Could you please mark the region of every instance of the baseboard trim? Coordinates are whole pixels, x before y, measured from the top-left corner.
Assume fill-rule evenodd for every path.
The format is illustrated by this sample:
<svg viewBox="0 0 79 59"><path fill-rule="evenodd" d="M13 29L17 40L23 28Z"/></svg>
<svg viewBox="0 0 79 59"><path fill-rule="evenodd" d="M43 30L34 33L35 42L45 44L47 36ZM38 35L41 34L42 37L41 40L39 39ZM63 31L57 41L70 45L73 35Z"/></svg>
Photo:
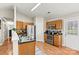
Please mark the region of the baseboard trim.
<svg viewBox="0 0 79 59"><path fill-rule="evenodd" d="M35 42L40 42L45 43L42 41L37 41Z"/></svg>

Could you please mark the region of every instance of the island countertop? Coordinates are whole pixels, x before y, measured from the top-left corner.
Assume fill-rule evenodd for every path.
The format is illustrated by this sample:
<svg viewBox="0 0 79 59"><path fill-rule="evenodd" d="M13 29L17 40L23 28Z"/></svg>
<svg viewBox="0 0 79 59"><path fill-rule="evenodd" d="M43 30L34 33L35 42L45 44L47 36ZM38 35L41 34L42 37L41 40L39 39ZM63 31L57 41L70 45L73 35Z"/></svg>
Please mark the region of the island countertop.
<svg viewBox="0 0 79 59"><path fill-rule="evenodd" d="M31 41L19 42L18 43L18 44L22 44L26 43L35 42L37 40L29 40Z"/></svg>

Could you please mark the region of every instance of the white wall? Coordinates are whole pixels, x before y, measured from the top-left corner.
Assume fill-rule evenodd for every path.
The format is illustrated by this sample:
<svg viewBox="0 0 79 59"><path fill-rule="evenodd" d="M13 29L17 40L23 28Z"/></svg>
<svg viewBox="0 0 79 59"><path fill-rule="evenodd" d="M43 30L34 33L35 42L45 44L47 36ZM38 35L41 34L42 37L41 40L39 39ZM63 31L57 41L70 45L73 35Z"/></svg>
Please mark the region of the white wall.
<svg viewBox="0 0 79 59"><path fill-rule="evenodd" d="M0 45L2 45L5 39L8 38L8 31L7 33L8 28L7 28L5 20L4 22L2 18L1 20L1 30L0 33L1 33L0 37L1 35L0 40Z"/></svg>
<svg viewBox="0 0 79 59"><path fill-rule="evenodd" d="M0 10L0 17L12 18L13 18L13 10Z"/></svg>
<svg viewBox="0 0 79 59"><path fill-rule="evenodd" d="M33 20L29 17L28 17L25 15L17 11L16 14L16 20L22 21L25 22L33 23Z"/></svg>
<svg viewBox="0 0 79 59"><path fill-rule="evenodd" d="M36 41L40 41L44 42L44 18L40 17L36 17L35 20L36 32Z"/></svg>
<svg viewBox="0 0 79 59"><path fill-rule="evenodd" d="M2 45L1 40L2 42L2 36L0 35L0 41L0 45ZM0 33L1 34L1 30L0 29Z"/></svg>
<svg viewBox="0 0 79 59"><path fill-rule="evenodd" d="M46 29L46 20L44 18L44 29L43 29L45 33Z"/></svg>
<svg viewBox="0 0 79 59"><path fill-rule="evenodd" d="M1 25L2 29L1 27L1 33L0 31L1 35L0 33L1 36L0 41L1 45L7 37L8 36L8 32L7 27L4 21ZM13 19L13 10L4 9L0 9L0 17L6 17L8 19ZM2 18L2 20L3 20L3 19Z"/></svg>
<svg viewBox="0 0 79 59"><path fill-rule="evenodd" d="M18 55L18 42L19 38L16 32L17 31L12 31L12 37L13 49L13 55ZM17 18L16 11L16 6L14 6L14 28L16 28L16 16Z"/></svg>
<svg viewBox="0 0 79 59"><path fill-rule="evenodd" d="M64 27L64 33L63 31L64 36L63 41L63 45L70 48L77 50L79 50L79 16L75 16L77 17L72 17L64 19L64 25L63 29ZM69 21L72 20L73 21L74 20L78 21L78 35L68 35L67 32L67 22Z"/></svg>

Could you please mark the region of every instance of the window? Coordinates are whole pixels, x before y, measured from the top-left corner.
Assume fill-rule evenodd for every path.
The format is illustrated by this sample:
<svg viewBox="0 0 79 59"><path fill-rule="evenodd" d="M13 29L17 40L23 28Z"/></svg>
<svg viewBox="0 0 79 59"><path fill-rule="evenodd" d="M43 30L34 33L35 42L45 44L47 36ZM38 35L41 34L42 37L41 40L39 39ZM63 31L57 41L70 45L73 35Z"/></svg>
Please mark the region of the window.
<svg viewBox="0 0 79 59"><path fill-rule="evenodd" d="M78 33L78 22L76 21L68 21L68 34L75 35L79 34Z"/></svg>

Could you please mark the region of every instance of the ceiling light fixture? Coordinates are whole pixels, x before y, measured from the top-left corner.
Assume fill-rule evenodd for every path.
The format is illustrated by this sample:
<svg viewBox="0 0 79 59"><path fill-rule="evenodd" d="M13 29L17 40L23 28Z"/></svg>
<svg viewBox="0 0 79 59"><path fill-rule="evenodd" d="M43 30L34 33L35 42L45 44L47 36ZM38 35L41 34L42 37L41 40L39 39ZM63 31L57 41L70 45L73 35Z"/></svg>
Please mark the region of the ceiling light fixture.
<svg viewBox="0 0 79 59"><path fill-rule="evenodd" d="M33 11L42 3L39 3L35 5L31 10L32 11Z"/></svg>

